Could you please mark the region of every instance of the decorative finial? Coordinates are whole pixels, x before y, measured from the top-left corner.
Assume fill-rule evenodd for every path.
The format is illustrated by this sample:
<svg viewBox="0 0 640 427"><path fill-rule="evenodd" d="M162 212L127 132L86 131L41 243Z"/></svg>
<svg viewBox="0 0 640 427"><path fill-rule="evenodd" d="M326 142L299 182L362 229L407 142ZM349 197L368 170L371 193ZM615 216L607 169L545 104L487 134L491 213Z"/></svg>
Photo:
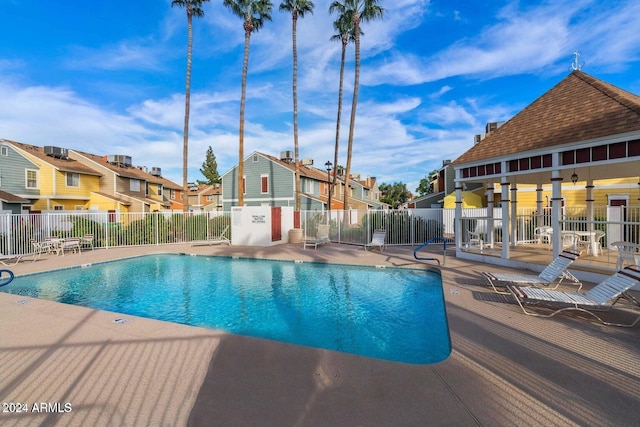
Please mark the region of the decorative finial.
<svg viewBox="0 0 640 427"><path fill-rule="evenodd" d="M573 54L574 55L574 59L572 63L570 68L574 71L579 70L583 69L581 68L585 65L584 61L580 62L579 58L581 54L582 53L578 51L574 51Z"/></svg>

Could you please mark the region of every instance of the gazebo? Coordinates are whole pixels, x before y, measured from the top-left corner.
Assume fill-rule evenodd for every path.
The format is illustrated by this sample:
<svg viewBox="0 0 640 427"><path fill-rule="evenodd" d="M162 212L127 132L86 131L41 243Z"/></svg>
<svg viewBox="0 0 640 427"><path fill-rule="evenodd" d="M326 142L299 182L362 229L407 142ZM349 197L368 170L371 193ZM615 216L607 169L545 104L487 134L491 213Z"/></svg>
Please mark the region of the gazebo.
<svg viewBox="0 0 640 427"><path fill-rule="evenodd" d="M563 197L563 185L574 185L578 182L585 182L586 196L586 223L593 228L594 214L593 181L605 179L638 177L640 173L640 97L591 76L579 70L575 70L515 116L464 153L452 163L455 170L456 210L456 230L465 230L462 208L462 192L466 183L481 183L485 186L488 203L486 218L489 229L486 236L493 236L493 212L496 204L494 184L499 182L501 190L500 199L502 232L501 263L510 259L510 250L516 243L516 217L518 198L518 185L536 186L537 196L536 204L537 212L542 212L545 207L542 196L542 185L551 185L551 220L549 225L555 230L562 230L561 212ZM463 233L456 233L457 256L476 259L484 255L462 250ZM562 250L561 233L557 232L552 235L553 256ZM630 202L637 204L635 195Z"/></svg>

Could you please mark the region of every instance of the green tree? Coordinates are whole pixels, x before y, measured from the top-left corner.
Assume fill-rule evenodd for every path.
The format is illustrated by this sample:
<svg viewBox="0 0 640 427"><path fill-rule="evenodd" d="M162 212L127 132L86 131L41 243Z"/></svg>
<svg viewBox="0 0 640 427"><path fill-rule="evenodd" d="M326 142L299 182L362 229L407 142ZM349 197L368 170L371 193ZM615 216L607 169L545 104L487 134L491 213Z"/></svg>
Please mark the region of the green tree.
<svg viewBox="0 0 640 427"><path fill-rule="evenodd" d="M395 182L392 184L388 184L382 183L379 187L381 194L380 200L385 203L389 204L395 209L399 207L403 203L410 199L411 193L407 189L406 184L399 182Z"/></svg>
<svg viewBox="0 0 640 427"><path fill-rule="evenodd" d="M298 133L298 117L297 94L297 45L296 41L297 35L297 20L304 17L306 13L313 13L314 3L309 0L285 0L279 5L279 10L291 13L292 19L292 37L293 59L293 76L292 80L293 104L294 149L295 169L295 194L296 192L295 207L296 212L300 210L301 195L300 188L300 173L299 156Z"/></svg>
<svg viewBox="0 0 640 427"><path fill-rule="evenodd" d="M434 170L425 177L420 180L419 186L415 190L418 195L421 196L428 194L434 193L433 182L434 177L438 174L438 170Z"/></svg>
<svg viewBox="0 0 640 427"><path fill-rule="evenodd" d="M205 160L202 164L200 171L207 179L206 181L197 181L200 183L205 183L210 185L222 182L218 172L217 167L217 162L211 146L209 146L207 151Z"/></svg>
<svg viewBox="0 0 640 427"><path fill-rule="evenodd" d="M332 182L329 191L331 192L335 187L338 174L337 172L338 164L340 129L343 98L343 88L346 51L348 43L355 41L353 21L351 10L347 6L346 1L334 1L330 6L329 13L338 13L338 18L334 21L333 26L337 33L331 37L331 40L340 41L342 46L339 85L338 110L336 124L336 132L334 152L334 163L335 167ZM329 205L328 210L332 209Z"/></svg>
<svg viewBox="0 0 640 427"><path fill-rule="evenodd" d="M233 14L243 19L243 28L245 33L244 56L243 60L242 81L240 108L239 143L238 184L238 206L244 206L243 187L242 189L244 172L243 168L244 154L244 122L246 95L246 80L247 76L251 34L262 28L266 20L271 20L272 3L268 0L224 0L224 5L230 9Z"/></svg>
<svg viewBox="0 0 640 427"><path fill-rule="evenodd" d="M361 22L366 22L378 19L382 19L384 9L378 5L378 0L345 0L346 5L352 15L355 39L355 73L351 113L350 120L347 154L347 161L345 175L348 187L348 182L351 171L351 166L356 113L359 90L360 62L360 26ZM345 210L348 210L348 190L344 198Z"/></svg>
<svg viewBox="0 0 640 427"><path fill-rule="evenodd" d="M183 7L186 9L188 29L187 59L186 70L185 105L185 110L183 136L183 209L185 212L189 210L188 199L188 136L189 126L190 104L190 88L191 76L193 35L192 32L192 20L193 16L200 17L204 16L204 12L202 8L204 3L210 0L173 0L171 6Z"/></svg>

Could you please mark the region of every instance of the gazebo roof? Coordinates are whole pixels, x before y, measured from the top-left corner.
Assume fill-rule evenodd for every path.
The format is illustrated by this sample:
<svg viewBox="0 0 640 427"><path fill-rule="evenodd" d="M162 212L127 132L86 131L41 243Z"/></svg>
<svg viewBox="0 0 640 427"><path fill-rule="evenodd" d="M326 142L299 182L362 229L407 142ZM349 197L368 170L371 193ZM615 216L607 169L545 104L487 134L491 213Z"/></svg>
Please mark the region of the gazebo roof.
<svg viewBox="0 0 640 427"><path fill-rule="evenodd" d="M527 151L549 149L561 145L592 140L609 136L640 131L640 97L597 79L581 71L573 72L495 131L464 153L453 162L458 167L464 163L481 162L490 159L518 156Z"/></svg>

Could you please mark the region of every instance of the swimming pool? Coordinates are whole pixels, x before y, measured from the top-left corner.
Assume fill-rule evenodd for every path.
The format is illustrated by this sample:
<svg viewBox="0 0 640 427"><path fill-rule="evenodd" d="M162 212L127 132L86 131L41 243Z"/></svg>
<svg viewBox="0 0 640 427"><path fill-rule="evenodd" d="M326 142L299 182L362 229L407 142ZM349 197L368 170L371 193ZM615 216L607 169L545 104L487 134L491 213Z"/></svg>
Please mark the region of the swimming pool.
<svg viewBox="0 0 640 427"><path fill-rule="evenodd" d="M191 325L219 329L232 333L408 363L425 364L443 361L451 351L440 273L416 269L382 268L316 263L163 254L151 255L83 267L16 277L12 284L1 289L6 292L121 313Z"/></svg>

